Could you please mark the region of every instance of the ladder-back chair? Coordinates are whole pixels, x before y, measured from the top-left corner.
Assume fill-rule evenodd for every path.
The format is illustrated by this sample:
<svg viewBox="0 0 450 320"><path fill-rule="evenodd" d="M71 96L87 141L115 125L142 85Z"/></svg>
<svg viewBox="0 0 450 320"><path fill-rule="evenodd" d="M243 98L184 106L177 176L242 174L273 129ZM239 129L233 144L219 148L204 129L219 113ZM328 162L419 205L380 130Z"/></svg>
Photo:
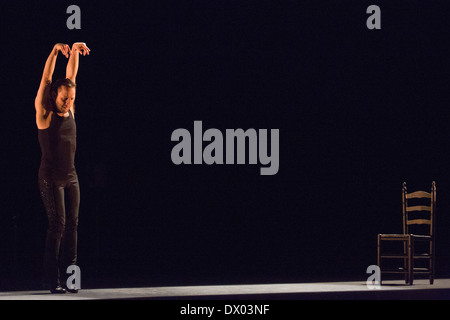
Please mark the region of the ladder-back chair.
<svg viewBox="0 0 450 320"><path fill-rule="evenodd" d="M406 283L412 285L414 279L414 275L427 275L431 285L434 280L435 258L435 237L436 193L436 185L433 180L431 188L431 192L417 191L410 193L407 192L406 182L403 183L402 194L403 230L403 234L378 234L377 243L377 262L382 274L404 274ZM388 243L396 243L403 243L403 250L393 250L392 246L387 248ZM389 258L394 264L394 268L387 268L385 264ZM395 263L395 261L403 262L403 266L397 266L401 263ZM424 261L426 265L420 265L419 261Z"/></svg>

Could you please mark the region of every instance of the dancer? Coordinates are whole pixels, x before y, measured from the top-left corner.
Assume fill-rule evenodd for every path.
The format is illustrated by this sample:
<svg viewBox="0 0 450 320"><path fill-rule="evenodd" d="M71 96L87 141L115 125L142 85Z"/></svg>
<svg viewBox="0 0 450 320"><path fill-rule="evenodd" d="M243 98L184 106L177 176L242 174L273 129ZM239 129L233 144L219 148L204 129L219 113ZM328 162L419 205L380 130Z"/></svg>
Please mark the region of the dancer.
<svg viewBox="0 0 450 320"><path fill-rule="evenodd" d="M76 93L76 80L79 64L79 55L89 55L90 50L85 43L78 42L73 44L71 48L66 44L56 43L46 61L42 77L35 101L36 117L38 136L42 154L38 176L39 190L47 215L47 227L44 258L44 277L46 285L51 293L78 292L77 288L63 288L67 284L60 279L60 275L64 275L68 266L77 263L77 239L78 217L80 198L79 182L74 163L76 147L76 127L74 115L74 104ZM66 78L52 82L53 73L55 68L57 57L60 52L68 59L66 70Z"/></svg>

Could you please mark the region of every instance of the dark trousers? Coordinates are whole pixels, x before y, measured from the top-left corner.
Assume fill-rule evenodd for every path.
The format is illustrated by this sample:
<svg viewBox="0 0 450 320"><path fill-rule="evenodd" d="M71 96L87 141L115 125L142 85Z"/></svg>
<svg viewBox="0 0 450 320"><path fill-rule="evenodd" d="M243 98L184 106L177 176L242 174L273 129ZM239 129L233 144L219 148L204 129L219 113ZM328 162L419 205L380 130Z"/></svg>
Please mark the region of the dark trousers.
<svg viewBox="0 0 450 320"><path fill-rule="evenodd" d="M54 287L58 285L65 285L65 281L60 284L60 280L67 279L66 270L69 265L76 264L77 260L77 236L80 193L78 177L75 171L74 172L63 176L59 176L50 174L40 175L38 180L40 193L47 215L47 227L44 260L44 276L46 285L50 287Z"/></svg>

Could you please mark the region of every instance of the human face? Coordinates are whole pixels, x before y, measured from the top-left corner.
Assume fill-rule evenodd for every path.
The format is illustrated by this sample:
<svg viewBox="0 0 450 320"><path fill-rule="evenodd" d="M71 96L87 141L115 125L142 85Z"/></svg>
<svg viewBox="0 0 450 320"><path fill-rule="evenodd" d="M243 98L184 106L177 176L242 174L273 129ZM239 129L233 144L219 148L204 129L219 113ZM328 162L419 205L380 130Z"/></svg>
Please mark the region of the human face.
<svg viewBox="0 0 450 320"><path fill-rule="evenodd" d="M73 105L75 100L76 92L76 91L75 87L73 87L69 88L65 86L62 86L58 88L58 93L55 100L55 103L57 111L56 111L59 115L63 115L66 114Z"/></svg>

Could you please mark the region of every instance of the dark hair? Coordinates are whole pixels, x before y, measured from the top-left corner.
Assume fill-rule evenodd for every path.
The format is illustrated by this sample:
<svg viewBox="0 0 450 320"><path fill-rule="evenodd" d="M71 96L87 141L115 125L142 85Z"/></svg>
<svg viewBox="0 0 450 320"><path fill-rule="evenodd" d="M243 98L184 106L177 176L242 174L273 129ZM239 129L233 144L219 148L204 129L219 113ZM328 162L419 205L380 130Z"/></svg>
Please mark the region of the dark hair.
<svg viewBox="0 0 450 320"><path fill-rule="evenodd" d="M58 90L61 86L64 86L68 88L72 88L72 87L76 88L76 84L71 80L67 78L63 79L59 79L52 83L51 91L52 95L54 92L57 96Z"/></svg>

